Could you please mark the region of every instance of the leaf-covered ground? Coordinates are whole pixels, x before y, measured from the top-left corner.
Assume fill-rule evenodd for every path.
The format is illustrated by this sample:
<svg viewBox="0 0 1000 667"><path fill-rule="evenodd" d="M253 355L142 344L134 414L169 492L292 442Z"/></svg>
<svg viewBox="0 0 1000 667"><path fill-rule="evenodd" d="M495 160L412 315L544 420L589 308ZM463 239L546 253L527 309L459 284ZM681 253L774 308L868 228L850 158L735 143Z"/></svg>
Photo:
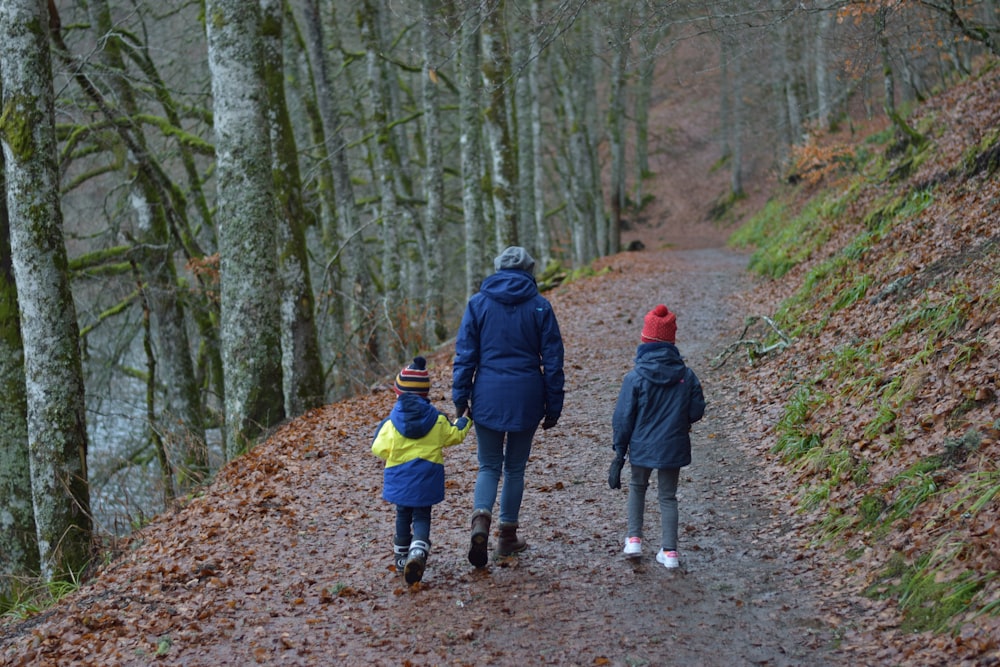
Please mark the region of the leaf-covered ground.
<svg viewBox="0 0 1000 667"><path fill-rule="evenodd" d="M391 565L392 507L380 499L381 463L368 452L374 425L390 410L394 396L388 388L315 411L278 429L268 441L227 467L201 497L145 527L97 579L53 609L5 632L2 657L9 664L137 665L158 662L183 665L316 664L511 665L836 664L843 659L833 649L839 621L822 608L824 579L837 576L819 552L799 547L794 518L779 504L742 439L745 430L724 378L710 371L708 360L725 341L739 315L730 296L741 283L746 256L719 249L626 253L606 261L607 271L550 292L566 340L568 389L565 414L557 427L538 435L530 464L522 516L523 533L531 545L525 553L477 572L465 559L475 466L473 434L464 445L447 450L448 499L434 510L432 553L423 583L408 588ZM695 462L683 472L680 495L682 569L671 573L652 560L658 539L658 511L651 495L647 507L647 551L636 565L622 557L626 488L615 492L605 486L610 450L610 418L621 377L631 365L644 312L660 301L678 312L680 349L704 381L711 407L694 432ZM433 399L447 409L451 357L447 349L432 357Z"/></svg>

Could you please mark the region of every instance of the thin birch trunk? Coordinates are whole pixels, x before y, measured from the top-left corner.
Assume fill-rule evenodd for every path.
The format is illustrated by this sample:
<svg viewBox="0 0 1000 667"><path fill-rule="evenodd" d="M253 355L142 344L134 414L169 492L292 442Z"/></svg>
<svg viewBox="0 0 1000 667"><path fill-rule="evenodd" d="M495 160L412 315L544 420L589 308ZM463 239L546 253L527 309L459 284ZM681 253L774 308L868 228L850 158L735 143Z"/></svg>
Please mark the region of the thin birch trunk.
<svg viewBox="0 0 1000 667"><path fill-rule="evenodd" d="M11 252L24 345L24 363L32 495L41 574L47 580L78 574L89 560L92 528L89 497L84 389L76 312L68 280L67 256L63 238L54 118L54 97L45 5L35 0L9 0L0 4L0 88L2 92L3 123L0 130L6 166Z"/></svg>
<svg viewBox="0 0 1000 667"><path fill-rule="evenodd" d="M285 417L281 370L280 313L273 291L278 282L276 262L276 238L273 183L261 50L261 21L259 4L242 0L206 0L209 68L212 76L217 162L218 198L218 225L220 230L221 336L225 382L226 454L231 459L251 447L258 436Z"/></svg>

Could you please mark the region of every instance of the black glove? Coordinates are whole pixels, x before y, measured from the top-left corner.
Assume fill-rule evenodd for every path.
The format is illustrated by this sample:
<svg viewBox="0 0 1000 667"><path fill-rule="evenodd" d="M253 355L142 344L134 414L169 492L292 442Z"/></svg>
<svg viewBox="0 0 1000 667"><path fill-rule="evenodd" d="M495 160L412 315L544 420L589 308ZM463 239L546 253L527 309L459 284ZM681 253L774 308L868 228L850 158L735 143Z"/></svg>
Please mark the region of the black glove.
<svg viewBox="0 0 1000 667"><path fill-rule="evenodd" d="M543 430L547 430L555 426L558 421L558 417L546 416L543 421L541 425Z"/></svg>
<svg viewBox="0 0 1000 667"><path fill-rule="evenodd" d="M621 489L621 473L624 462L624 459L616 456L612 461L609 467L608 474L608 484L611 489Z"/></svg>
<svg viewBox="0 0 1000 667"><path fill-rule="evenodd" d="M460 418L467 412L468 408L468 404L467 400L459 400L454 402L456 413L456 419Z"/></svg>

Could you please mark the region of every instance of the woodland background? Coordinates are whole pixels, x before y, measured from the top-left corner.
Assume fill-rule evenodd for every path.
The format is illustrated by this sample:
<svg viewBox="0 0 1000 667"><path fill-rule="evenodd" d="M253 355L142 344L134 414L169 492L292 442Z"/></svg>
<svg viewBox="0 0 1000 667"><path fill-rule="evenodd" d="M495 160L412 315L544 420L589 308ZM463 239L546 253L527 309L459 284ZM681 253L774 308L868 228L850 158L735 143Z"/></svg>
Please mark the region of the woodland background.
<svg viewBox="0 0 1000 667"><path fill-rule="evenodd" d="M693 213L732 224L762 203L760 183L814 184L851 160L825 137L885 117L902 155L926 145L929 132L907 121L909 106L991 64L997 54L997 2L451 2L243 2L77 3L16 0L0 9L5 205L3 360L2 570L5 596L18 600L26 573L54 582L78 579L97 542L126 533L201 484L281 421L371 387L413 353L448 341L468 295L505 245L523 244L539 259L543 287L586 274L595 258L616 253L652 202L650 152L677 150L712 159L689 167L709 184L692 210L665 210L665 225ZM778 278L810 256L818 240L789 257L811 225L783 234L763 272ZM649 120L681 96L712 130L692 142L679 119ZM881 411L872 417L872 436L894 422ZM817 408L806 391L795 404L810 415ZM858 275L855 294L872 283Z"/></svg>

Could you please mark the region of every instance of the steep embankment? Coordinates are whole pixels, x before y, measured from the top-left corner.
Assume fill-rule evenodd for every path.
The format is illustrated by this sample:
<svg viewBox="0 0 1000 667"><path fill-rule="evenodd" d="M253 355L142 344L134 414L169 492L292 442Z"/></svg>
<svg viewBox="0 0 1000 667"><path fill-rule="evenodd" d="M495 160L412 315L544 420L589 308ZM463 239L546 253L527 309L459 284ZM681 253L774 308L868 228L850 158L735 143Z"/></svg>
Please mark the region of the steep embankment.
<svg viewBox="0 0 1000 667"><path fill-rule="evenodd" d="M888 665L906 659L930 665L977 655L976 660L1000 660L1000 537L995 521L1000 511L1000 410L997 393L1000 361L1000 72L995 69L939 95L907 121L927 139L924 145L901 144L890 130L856 145L810 146L804 172L813 180L774 200L735 239L757 247L750 266L777 279L761 285L747 315L773 315L778 328L793 339L789 347L740 372L741 396L752 408L763 454L772 461L773 480L813 523L815 540L842 555L844 580L836 586L868 596L868 610L856 622L857 642L885 645L877 660ZM777 341L760 323L750 328L748 336Z"/></svg>

